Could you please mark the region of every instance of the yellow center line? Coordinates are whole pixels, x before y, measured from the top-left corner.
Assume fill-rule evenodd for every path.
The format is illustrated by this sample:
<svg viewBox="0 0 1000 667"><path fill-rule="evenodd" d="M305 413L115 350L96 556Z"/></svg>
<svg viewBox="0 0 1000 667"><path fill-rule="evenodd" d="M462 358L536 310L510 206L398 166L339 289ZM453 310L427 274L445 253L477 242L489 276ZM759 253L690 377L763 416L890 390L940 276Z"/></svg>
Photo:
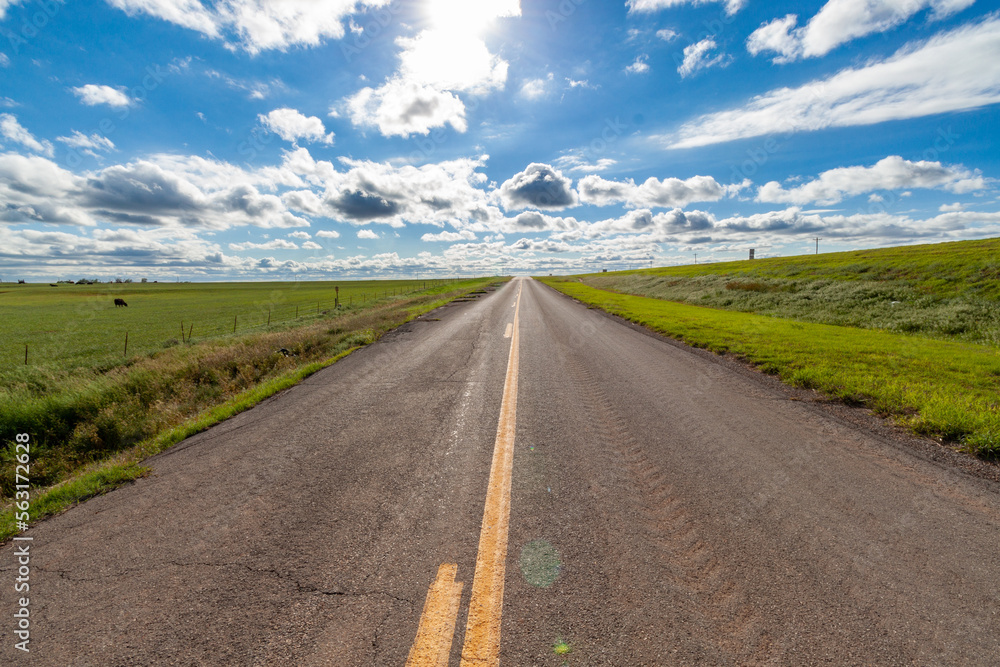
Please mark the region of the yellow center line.
<svg viewBox="0 0 1000 667"><path fill-rule="evenodd" d="M462 656L461 665L499 665L501 620L508 535L511 476L516 418L519 336L519 310L521 289L519 285L512 328L511 344L484 513Z"/></svg>
<svg viewBox="0 0 1000 667"><path fill-rule="evenodd" d="M447 667L452 644L456 620L459 608L463 583L454 581L457 571L457 564L441 564L436 579L428 590L416 637L409 653L406 667Z"/></svg>

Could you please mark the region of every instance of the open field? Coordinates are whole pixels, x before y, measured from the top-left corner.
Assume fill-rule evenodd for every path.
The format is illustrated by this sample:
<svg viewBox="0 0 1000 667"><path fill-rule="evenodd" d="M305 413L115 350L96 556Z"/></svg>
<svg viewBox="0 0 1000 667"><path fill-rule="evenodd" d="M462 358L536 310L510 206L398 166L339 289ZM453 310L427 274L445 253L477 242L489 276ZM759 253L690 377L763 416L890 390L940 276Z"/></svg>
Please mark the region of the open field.
<svg viewBox="0 0 1000 667"><path fill-rule="evenodd" d="M341 305L347 307L444 285L451 281L396 280L378 281L219 283L145 283L57 284L1 284L0 293L0 377L13 366L25 365L25 345L28 349L28 365L60 369L84 366L117 364L125 355L125 334L130 354L144 354L179 343L190 335L195 341L267 328L307 323L334 309L338 286ZM115 298L123 298L129 307L114 307Z"/></svg>
<svg viewBox="0 0 1000 667"><path fill-rule="evenodd" d="M540 280L576 299L692 345L717 352L734 354L794 385L811 388L847 402L868 406L881 415L894 418L915 432L942 438L986 459L1000 456L1000 351L991 346L793 320L689 305L655 298L614 293L586 285L577 277L548 277Z"/></svg>
<svg viewBox="0 0 1000 667"><path fill-rule="evenodd" d="M393 297L389 285L389 296L344 306L345 288L341 288L341 308L313 315L298 326L259 327L244 333L231 334L157 347L156 351L111 361L99 355L76 354L76 365L61 367L56 363L15 367L0 373L0 437L6 446L0 455L0 489L6 499L12 495L14 479L14 434L27 432L31 438L31 484L39 489L73 477L73 481L32 500L34 519L142 473L142 459L281 390L352 350L377 340L384 332L464 294L478 294L504 279L482 278L438 284L421 291ZM206 318L226 300L214 302L218 286L187 286L213 295L196 311ZM13 529L9 510L0 519L0 540ZM278 289L273 283L261 293L273 295Z"/></svg>
<svg viewBox="0 0 1000 667"><path fill-rule="evenodd" d="M585 284L608 290L704 306L790 318L809 322L842 325L995 345L1000 345L1000 239L938 244L649 269L579 276Z"/></svg>

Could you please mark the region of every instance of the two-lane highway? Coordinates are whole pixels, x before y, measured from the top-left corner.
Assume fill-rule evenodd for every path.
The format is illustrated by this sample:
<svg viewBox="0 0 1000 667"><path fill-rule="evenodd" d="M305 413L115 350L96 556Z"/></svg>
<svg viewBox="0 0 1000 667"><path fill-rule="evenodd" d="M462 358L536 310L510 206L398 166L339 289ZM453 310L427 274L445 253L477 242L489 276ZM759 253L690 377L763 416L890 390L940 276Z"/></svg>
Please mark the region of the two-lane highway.
<svg viewBox="0 0 1000 667"><path fill-rule="evenodd" d="M10 612L0 659L42 665L264 665L545 664L646 665L689 664L995 664L1000 648L1000 497L997 486L927 460L750 375L609 318L526 278L474 301L456 303L424 316L268 401L152 459L153 475L33 527L31 654L15 651ZM14 581L16 565L11 544L0 550L0 580ZM4 583L0 609L14 611L17 594Z"/></svg>

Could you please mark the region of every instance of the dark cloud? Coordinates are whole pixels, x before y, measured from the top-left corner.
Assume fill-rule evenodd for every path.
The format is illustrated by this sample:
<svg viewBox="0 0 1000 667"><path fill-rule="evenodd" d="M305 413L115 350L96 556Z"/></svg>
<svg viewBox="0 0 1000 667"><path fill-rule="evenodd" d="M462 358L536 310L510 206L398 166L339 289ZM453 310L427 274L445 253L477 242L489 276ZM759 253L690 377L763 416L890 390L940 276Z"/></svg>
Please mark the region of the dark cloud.
<svg viewBox="0 0 1000 667"><path fill-rule="evenodd" d="M327 204L342 216L354 221L368 221L383 218L391 217L400 211L400 206L394 201L388 200L378 195L370 194L360 190L342 192L336 198L328 199Z"/></svg>
<svg viewBox="0 0 1000 667"><path fill-rule="evenodd" d="M572 187L572 180L564 176L550 165L538 163L532 163L524 170L502 184L500 194L505 208L512 209L531 207L542 209L561 209L578 204L577 196Z"/></svg>
<svg viewBox="0 0 1000 667"><path fill-rule="evenodd" d="M198 210L204 206L200 190L151 163L140 162L135 164L113 166L102 171L98 177L88 179L86 197L91 205L128 211L157 213Z"/></svg>

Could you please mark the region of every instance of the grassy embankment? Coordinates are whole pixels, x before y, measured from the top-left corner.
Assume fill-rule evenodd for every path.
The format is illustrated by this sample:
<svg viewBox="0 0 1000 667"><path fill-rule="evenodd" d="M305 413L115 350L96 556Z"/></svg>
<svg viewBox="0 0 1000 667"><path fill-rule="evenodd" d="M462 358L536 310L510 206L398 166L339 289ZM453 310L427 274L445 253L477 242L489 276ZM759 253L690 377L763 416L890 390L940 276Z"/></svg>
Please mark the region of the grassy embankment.
<svg viewBox="0 0 1000 667"><path fill-rule="evenodd" d="M918 433L939 437L983 458L1000 458L1000 314L1000 240L922 246L552 278L540 279L577 299L685 342L720 353L734 354L796 386L812 388L849 403L868 406L881 415L894 418Z"/></svg>
<svg viewBox="0 0 1000 667"><path fill-rule="evenodd" d="M340 308L333 309L333 285L299 284L228 284L175 286L126 296L131 317L129 355L104 349L100 332L60 340L54 335L51 349L61 351L61 356L0 367L0 440L5 444L0 457L0 488L6 504L0 514L0 542L16 532L11 500L15 481L15 433L28 433L31 439L31 520L36 520L147 473L141 461L295 383L407 321L464 294L481 290L499 279L485 278L437 284L423 291L423 281L340 283ZM68 321L77 316L90 324L125 316L125 309L114 309L111 292L123 286L83 286L59 286L49 303L41 296L33 302L37 311L18 319L17 312L24 305L12 299L0 301L5 343L26 329L32 347L41 342L29 332L40 321ZM183 343L171 336L174 324L168 308L172 300L182 304L189 320L226 319L232 327L233 311L272 313L271 327L258 322L246 332L201 338L197 332ZM131 331L143 331L142 322L148 326L146 339L161 341L133 354ZM285 304L285 311L293 313L298 298L299 318L276 323L276 302ZM367 301L349 296L352 290L370 295ZM21 300L26 295L6 286ZM253 299L266 294L263 306ZM310 303L314 312L302 313ZM323 298L331 308L324 313Z"/></svg>

